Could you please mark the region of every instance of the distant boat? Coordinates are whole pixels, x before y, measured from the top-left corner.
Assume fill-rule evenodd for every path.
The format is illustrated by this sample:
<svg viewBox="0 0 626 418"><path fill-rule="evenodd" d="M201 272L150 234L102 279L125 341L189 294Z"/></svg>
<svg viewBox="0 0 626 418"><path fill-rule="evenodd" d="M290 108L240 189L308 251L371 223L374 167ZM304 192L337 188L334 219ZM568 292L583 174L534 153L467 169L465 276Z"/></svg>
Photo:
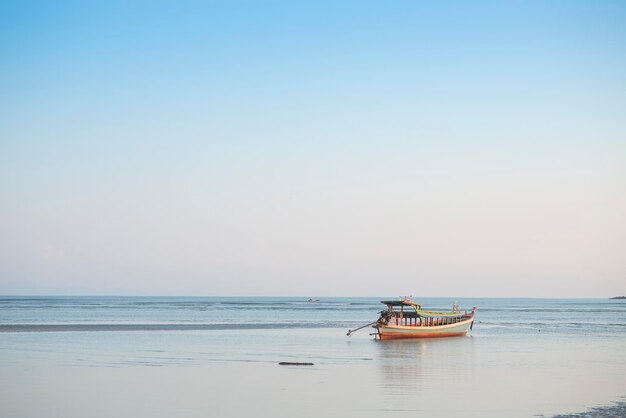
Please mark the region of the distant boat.
<svg viewBox="0 0 626 418"><path fill-rule="evenodd" d="M423 310L421 305L410 300L406 299L395 301L381 301L387 306L387 310L381 311L379 319L372 323L348 332L348 337L353 332L369 325L376 329L375 337L381 340L413 338L426 338L459 336L466 335L467 331L472 329L476 310L475 306L471 311L461 312L457 304L454 304L452 311L446 312L439 312Z"/></svg>
<svg viewBox="0 0 626 418"><path fill-rule="evenodd" d="M321 301L318 299L309 299L305 302L312 303L317 303Z"/></svg>

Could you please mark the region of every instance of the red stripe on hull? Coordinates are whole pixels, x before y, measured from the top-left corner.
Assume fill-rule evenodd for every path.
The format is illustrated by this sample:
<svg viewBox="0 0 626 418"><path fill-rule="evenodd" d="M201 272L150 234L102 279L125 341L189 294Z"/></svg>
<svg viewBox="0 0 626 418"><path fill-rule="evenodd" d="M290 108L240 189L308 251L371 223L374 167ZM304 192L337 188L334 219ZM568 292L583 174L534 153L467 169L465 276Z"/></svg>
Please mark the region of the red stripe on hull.
<svg viewBox="0 0 626 418"><path fill-rule="evenodd" d="M405 334L399 333L383 334L379 334L379 339L382 340L400 339L421 338L438 338L445 337L462 336L466 335L467 330L462 332L433 334L435 333L421 334Z"/></svg>

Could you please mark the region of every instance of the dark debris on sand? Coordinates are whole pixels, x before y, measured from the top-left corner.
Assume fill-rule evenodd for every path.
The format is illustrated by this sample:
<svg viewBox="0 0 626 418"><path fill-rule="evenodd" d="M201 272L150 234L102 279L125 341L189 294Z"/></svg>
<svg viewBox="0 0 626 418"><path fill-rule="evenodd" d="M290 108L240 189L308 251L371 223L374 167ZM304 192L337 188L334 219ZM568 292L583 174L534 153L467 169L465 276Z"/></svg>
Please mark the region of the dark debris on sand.
<svg viewBox="0 0 626 418"><path fill-rule="evenodd" d="M579 413L560 415L556 415L552 418L622 418L626 417L626 402L619 402L612 405L600 407L596 407L589 410L585 412Z"/></svg>

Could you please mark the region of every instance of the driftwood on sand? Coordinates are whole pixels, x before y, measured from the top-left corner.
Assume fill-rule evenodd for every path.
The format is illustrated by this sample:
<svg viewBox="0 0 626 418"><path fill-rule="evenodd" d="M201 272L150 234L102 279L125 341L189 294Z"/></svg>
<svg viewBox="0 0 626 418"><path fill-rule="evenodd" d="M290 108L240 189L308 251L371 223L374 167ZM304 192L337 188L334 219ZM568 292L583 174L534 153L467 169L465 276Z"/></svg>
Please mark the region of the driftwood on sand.
<svg viewBox="0 0 626 418"><path fill-rule="evenodd" d="M303 362L280 362L277 364L282 365L287 365L304 366L313 366L314 364L315 363Z"/></svg>

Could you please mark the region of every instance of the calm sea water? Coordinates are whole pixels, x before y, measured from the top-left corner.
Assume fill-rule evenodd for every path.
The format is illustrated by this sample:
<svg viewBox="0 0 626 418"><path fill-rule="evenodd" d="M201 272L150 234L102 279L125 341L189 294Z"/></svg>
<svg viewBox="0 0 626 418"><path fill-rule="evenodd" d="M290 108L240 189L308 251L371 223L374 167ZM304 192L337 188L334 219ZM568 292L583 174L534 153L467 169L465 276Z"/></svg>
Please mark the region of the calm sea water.
<svg viewBox="0 0 626 418"><path fill-rule="evenodd" d="M292 416L295 408L300 416L405 416L409 411L437 416L532 416L576 412L622 399L626 392L626 300L460 299L462 308L479 307L475 329L466 337L430 340L374 341L369 327L348 338L347 330L374 320L381 309L380 298L321 298L320 303L308 303L305 298L145 297L0 297L0 415L13 417L130 416L235 416L252 413L258 416ZM454 298L419 298L424 307L450 310ZM316 366L305 368L277 366L278 361L314 362Z"/></svg>

